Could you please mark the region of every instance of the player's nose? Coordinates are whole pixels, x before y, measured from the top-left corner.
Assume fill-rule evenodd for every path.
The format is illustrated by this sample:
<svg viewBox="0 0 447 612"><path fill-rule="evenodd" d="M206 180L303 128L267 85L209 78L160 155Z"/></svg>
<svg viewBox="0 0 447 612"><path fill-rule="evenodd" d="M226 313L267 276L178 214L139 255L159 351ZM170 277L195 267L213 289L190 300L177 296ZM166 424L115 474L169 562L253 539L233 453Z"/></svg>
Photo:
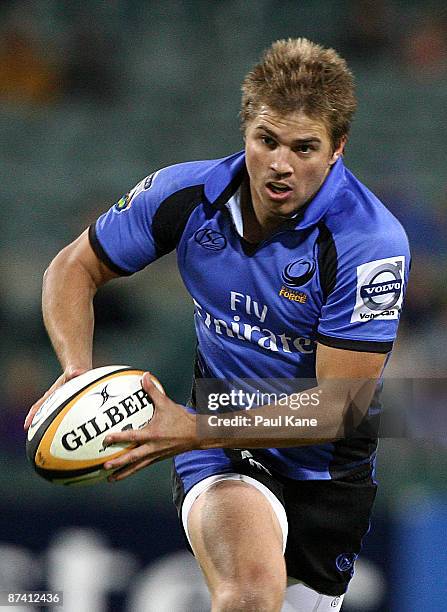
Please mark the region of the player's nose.
<svg viewBox="0 0 447 612"><path fill-rule="evenodd" d="M284 147L278 147L272 152L272 156L270 164L270 168L277 174L283 177L290 176L293 172L293 167L291 163L290 156L290 152Z"/></svg>

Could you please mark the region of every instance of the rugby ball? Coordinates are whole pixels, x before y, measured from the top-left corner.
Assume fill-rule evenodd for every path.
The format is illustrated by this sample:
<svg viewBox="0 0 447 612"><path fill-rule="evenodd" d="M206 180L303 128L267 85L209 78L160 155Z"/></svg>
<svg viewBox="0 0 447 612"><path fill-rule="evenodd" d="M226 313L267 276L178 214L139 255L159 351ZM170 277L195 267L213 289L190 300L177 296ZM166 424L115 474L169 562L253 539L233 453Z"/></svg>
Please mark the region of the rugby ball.
<svg viewBox="0 0 447 612"><path fill-rule="evenodd" d="M126 366L112 365L93 369L67 382L48 397L35 415L28 430L26 449L28 458L39 475L54 483L67 485L91 483L106 479L110 472L103 469L105 461L115 458L124 453L132 444L116 444L106 448L103 443L108 433L130 429L140 429L149 423L154 413L154 408L151 399L140 384L144 371ZM157 379L153 377L154 384L164 393L162 386Z"/></svg>

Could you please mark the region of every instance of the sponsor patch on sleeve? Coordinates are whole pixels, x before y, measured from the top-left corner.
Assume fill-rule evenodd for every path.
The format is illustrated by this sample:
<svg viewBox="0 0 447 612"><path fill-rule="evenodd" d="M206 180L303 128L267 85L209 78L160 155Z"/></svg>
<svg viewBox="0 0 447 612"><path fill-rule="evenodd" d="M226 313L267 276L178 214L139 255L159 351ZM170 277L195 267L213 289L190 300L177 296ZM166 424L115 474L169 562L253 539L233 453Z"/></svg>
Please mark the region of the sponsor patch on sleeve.
<svg viewBox="0 0 447 612"><path fill-rule="evenodd" d="M357 267L356 303L351 318L351 323L358 322L364 322L376 319L382 320L391 319L398 319L402 305L405 263L405 256L394 257L377 260L363 264Z"/></svg>
<svg viewBox="0 0 447 612"><path fill-rule="evenodd" d="M129 192L123 196L118 200L114 206L114 210L119 213L129 209L131 206L133 199L143 191L148 190L151 186L156 173L153 173L141 181Z"/></svg>

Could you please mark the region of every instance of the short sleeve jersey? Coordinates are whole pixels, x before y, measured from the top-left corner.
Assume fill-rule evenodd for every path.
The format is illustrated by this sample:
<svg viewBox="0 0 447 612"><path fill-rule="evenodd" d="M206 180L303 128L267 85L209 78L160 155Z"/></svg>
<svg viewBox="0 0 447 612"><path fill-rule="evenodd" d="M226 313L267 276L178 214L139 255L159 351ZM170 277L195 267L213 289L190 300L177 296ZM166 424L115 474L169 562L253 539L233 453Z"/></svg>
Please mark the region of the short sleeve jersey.
<svg viewBox="0 0 447 612"><path fill-rule="evenodd" d="M338 159L314 198L269 238L256 245L244 241L240 205L240 186L246 173L244 152L240 152L223 159L183 163L159 170L143 180L90 227L89 238L96 255L111 269L123 275L132 274L176 248L179 271L195 306L194 318L198 344L198 376L231 380L246 379L315 379L315 356L317 344L358 351L390 353L396 335L408 274L410 258L407 237L400 223L376 197ZM328 479L338 477L353 468L374 460L375 446L373 438L359 438L297 448L264 449L271 465L287 477L302 479ZM372 402L371 413L378 409Z"/></svg>

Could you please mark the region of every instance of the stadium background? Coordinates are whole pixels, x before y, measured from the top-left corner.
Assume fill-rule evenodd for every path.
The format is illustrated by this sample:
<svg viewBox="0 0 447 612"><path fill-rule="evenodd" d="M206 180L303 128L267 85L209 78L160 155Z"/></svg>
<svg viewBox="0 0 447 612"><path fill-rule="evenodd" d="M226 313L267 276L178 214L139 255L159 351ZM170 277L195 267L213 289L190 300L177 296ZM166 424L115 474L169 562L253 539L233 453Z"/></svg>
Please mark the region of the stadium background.
<svg viewBox="0 0 447 612"><path fill-rule="evenodd" d="M2 216L0 313L2 322L1 363L0 589L64 588L66 611L97 612L112 610L172 612L209 610L205 590L183 545L170 499L168 462L163 462L123 483L73 490L55 488L34 476L24 457L23 418L30 406L60 372L41 323L40 292L42 274L52 257L133 185L158 167L191 159L220 157L242 148L238 119L241 80L265 47L278 38L303 35L342 52L357 76L359 108L346 155L346 164L385 201L406 227L413 250L413 269L406 307L388 376L387 407L397 411L399 426L382 440L378 464L379 494L372 528L345 607L346 612L406 612L444 609L447 560L446 432L445 391L447 328L445 265L447 257L447 145L447 14L444 2L424 1L273 0L153 1L124 0L73 2L14 0L0 4L0 151ZM97 324L95 364L128 363L154 371L174 398L182 402L189 392L194 341L191 302L181 286L173 257L167 257L139 275L108 285L96 299ZM411 411L405 411L420 378L441 381L422 394Z"/></svg>

